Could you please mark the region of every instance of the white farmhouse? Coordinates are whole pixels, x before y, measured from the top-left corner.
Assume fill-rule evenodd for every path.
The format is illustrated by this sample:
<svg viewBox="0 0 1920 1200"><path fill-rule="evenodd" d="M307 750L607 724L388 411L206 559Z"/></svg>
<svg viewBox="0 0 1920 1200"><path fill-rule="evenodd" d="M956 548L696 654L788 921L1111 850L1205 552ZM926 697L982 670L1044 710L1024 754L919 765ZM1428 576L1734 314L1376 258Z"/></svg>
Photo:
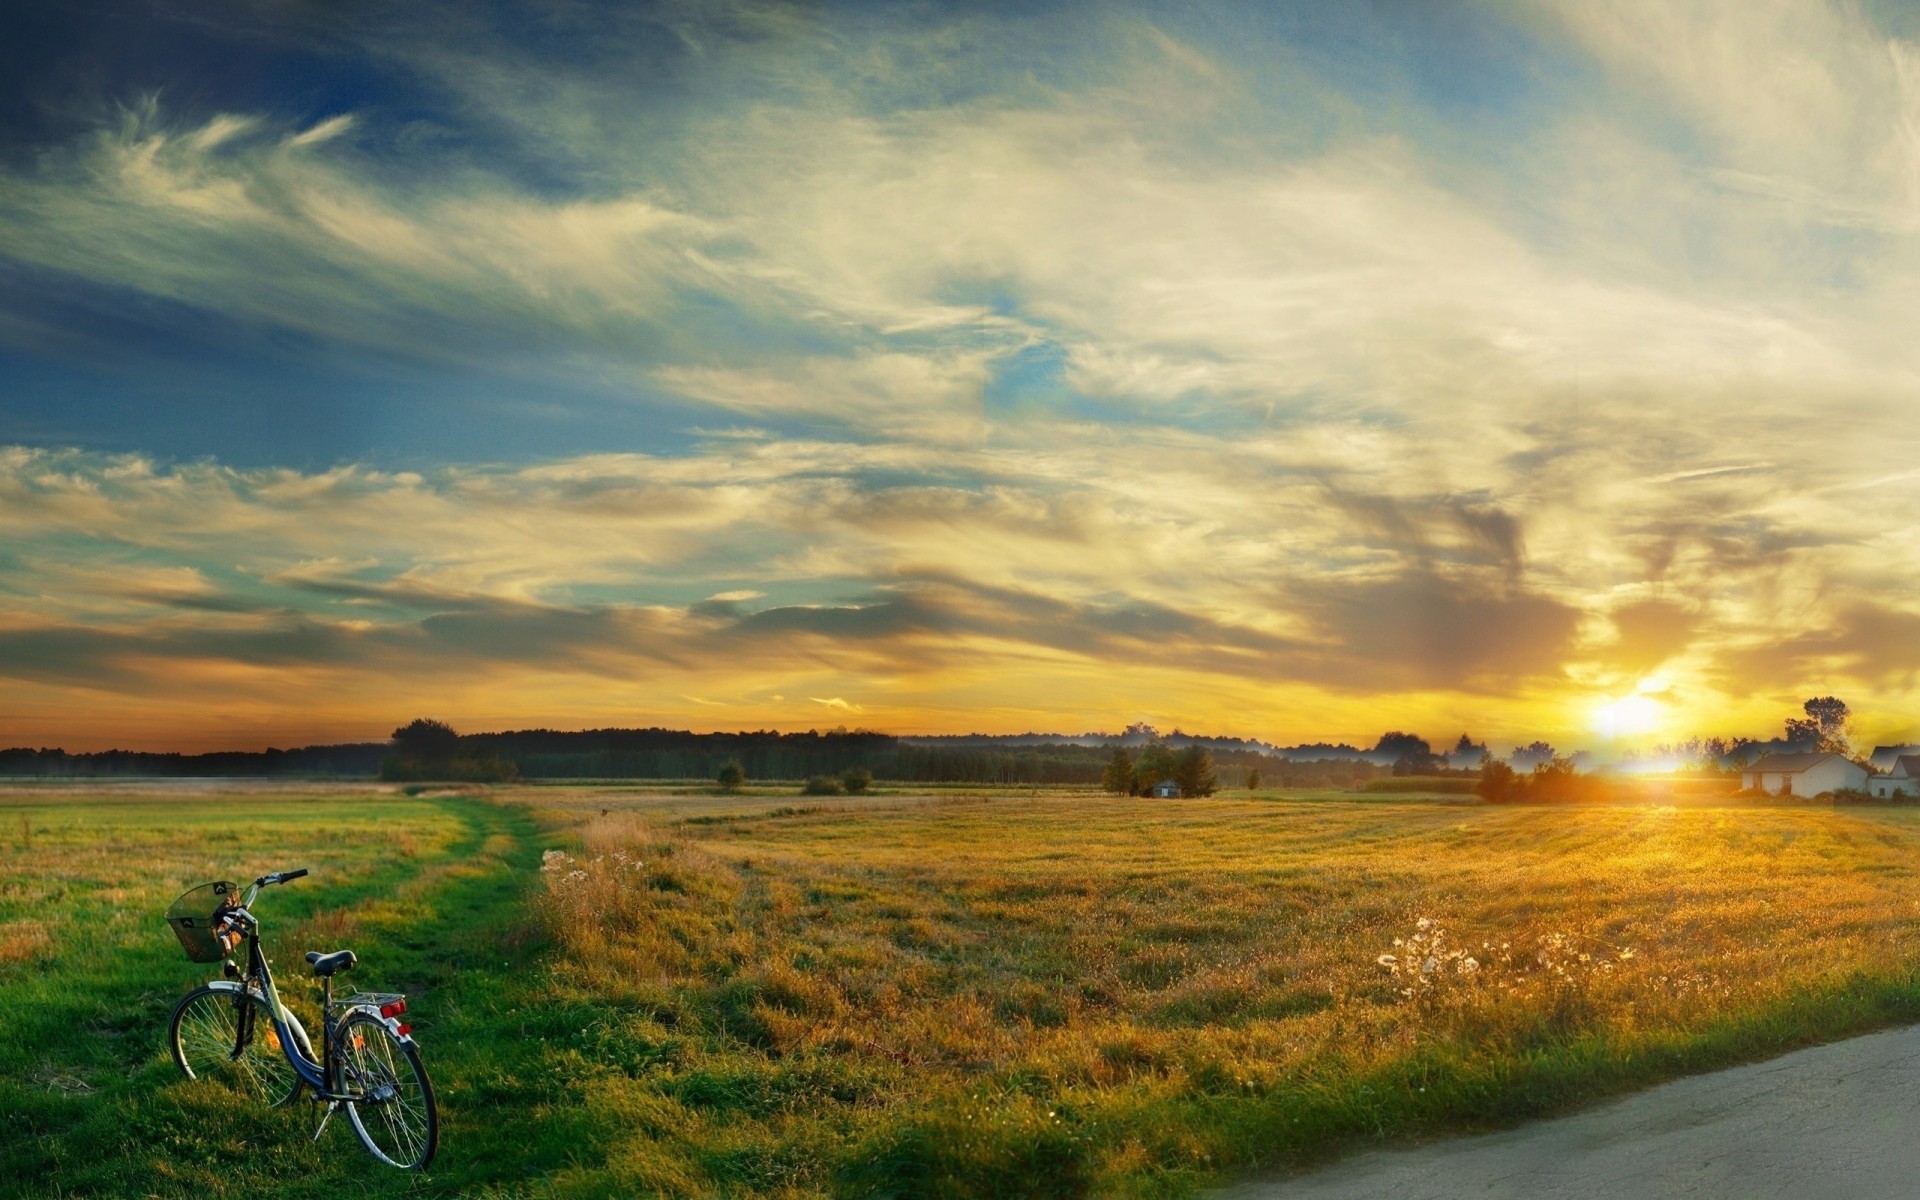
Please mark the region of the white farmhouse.
<svg viewBox="0 0 1920 1200"><path fill-rule="evenodd" d="M1744 789L1808 797L1843 788L1864 790L1869 778L1868 771L1839 754L1814 752L1766 755L1743 769L1742 784Z"/></svg>
<svg viewBox="0 0 1920 1200"><path fill-rule="evenodd" d="M1883 775L1875 775L1868 780L1869 793L1878 798L1890 798L1903 793L1910 796L1920 797L1920 754L1899 756L1894 762L1890 772Z"/></svg>

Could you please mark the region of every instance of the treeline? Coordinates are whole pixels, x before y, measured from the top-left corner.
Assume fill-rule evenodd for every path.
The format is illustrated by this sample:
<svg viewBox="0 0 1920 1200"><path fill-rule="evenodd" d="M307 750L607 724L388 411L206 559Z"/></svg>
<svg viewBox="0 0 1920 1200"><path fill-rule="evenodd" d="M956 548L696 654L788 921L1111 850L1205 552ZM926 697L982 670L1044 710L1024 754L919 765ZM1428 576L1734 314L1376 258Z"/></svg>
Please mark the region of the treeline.
<svg viewBox="0 0 1920 1200"><path fill-rule="evenodd" d="M865 767L881 776L880 763L900 747L897 738L877 732L836 730L787 733L764 731L701 734L658 728L570 732L538 730L466 735L459 738L461 753L477 758L493 758L516 763L522 778L713 778L727 762L738 762L749 779L803 779L818 775L838 776L855 767Z"/></svg>
<svg viewBox="0 0 1920 1200"><path fill-rule="evenodd" d="M97 777L242 777L280 775L364 777L374 775L391 748L385 742L314 746L292 749L271 748L258 752L218 752L195 754L114 750L73 754L58 748L0 748L0 776Z"/></svg>
<svg viewBox="0 0 1920 1200"><path fill-rule="evenodd" d="M395 730L390 741L204 754L155 753L119 750L73 754L57 749L0 749L0 776L237 777L283 775L410 779L713 779L728 762L738 762L749 780L800 780L864 769L877 779L909 783L1008 785L1099 785L1120 737L1101 743L1012 741L996 745L985 739L905 739L866 730L703 733L660 728L563 731L541 729L460 735L442 722L421 720ZM1267 787L1354 787L1392 772L1388 765L1336 755L1304 761L1221 740L1180 737L1164 739L1175 749L1195 744L1209 747L1224 786L1240 786L1252 770Z"/></svg>

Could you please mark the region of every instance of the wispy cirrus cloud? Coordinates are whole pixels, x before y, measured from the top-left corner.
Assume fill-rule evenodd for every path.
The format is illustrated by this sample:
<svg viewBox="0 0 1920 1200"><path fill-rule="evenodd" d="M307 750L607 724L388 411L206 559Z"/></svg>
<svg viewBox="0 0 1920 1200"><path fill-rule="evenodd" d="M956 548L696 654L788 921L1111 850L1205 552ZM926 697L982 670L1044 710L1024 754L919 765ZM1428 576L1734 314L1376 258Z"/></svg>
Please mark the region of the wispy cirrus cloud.
<svg viewBox="0 0 1920 1200"><path fill-rule="evenodd" d="M1916 563L1912 311L1920 150L1910 34L1860 11L1774 0L1737 13L1718 5L1491 5L1462 14L1486 50L1463 72L1424 14L1070 8L976 14L884 8L859 21L779 6L641 6L593 19L555 5L528 38L514 14L428 7L325 33L330 48L387 89L303 113L241 95L119 94L113 114L0 163L0 340L54 382L24 383L0 462L0 674L28 689L5 720L147 721L162 690L226 730L235 700L287 715L404 702L501 722L625 719L807 723L833 698L892 728L1111 724L1144 716L1284 737L1366 736L1384 722L1470 724L1482 735L1580 734L1584 709L1658 671L1701 724L1765 721L1798 691L1854 687L1857 706L1890 730L1917 696L1898 648ZM248 328L258 366L214 388L171 384L170 452L106 453L107 417L76 418L71 384L140 331L155 362ZM207 457L196 441L257 410L313 418L246 464ZM296 415L295 373L347 371ZM567 453L528 449L534 429L573 428ZM50 291L76 298L53 317L21 298ZM160 369L120 372L114 390L148 389Z"/></svg>

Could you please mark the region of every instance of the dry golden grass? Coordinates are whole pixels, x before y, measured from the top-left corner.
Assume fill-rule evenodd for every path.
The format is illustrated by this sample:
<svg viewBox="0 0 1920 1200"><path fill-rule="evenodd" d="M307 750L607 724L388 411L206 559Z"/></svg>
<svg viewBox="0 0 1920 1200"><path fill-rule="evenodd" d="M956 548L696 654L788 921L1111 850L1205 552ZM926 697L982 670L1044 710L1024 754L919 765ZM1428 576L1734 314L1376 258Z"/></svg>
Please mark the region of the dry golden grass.
<svg viewBox="0 0 1920 1200"><path fill-rule="evenodd" d="M52 936L47 922L31 920L18 920L0 923L0 963L24 962L42 955L52 946Z"/></svg>
<svg viewBox="0 0 1920 1200"><path fill-rule="evenodd" d="M738 1162L786 1163L755 1187L794 1194L887 1185L978 1194L1029 1175L1066 1190L1178 1190L1223 1164L1299 1158L1342 1136L1502 1120L1661 1073L1885 1020L1915 1007L1920 950L1920 814L1902 810L1616 807L1570 809L1249 800L1161 803L1076 797L897 801L797 809L697 801L587 799L578 852L548 862L549 910L571 988L633 1014L601 1024L585 1053L612 1066L584 1089L590 1105L642 1131L610 1157L625 1184L689 1194L742 1182Z"/></svg>

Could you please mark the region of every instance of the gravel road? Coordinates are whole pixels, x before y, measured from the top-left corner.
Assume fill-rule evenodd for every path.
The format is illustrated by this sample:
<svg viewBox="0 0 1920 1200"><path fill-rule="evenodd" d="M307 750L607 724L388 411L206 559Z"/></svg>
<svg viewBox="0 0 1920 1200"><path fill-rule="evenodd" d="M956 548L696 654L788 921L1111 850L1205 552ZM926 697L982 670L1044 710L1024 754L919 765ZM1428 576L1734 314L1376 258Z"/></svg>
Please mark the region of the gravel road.
<svg viewBox="0 0 1920 1200"><path fill-rule="evenodd" d="M1217 1200L1450 1200L1455 1197L1566 1200L1686 1198L1693 1200L1872 1200L1920 1197L1920 1025L1799 1051L1774 1060L1680 1080L1571 1116L1490 1135L1457 1139L1406 1150L1370 1152L1321 1171L1287 1177L1252 1180L1218 1193Z"/></svg>

